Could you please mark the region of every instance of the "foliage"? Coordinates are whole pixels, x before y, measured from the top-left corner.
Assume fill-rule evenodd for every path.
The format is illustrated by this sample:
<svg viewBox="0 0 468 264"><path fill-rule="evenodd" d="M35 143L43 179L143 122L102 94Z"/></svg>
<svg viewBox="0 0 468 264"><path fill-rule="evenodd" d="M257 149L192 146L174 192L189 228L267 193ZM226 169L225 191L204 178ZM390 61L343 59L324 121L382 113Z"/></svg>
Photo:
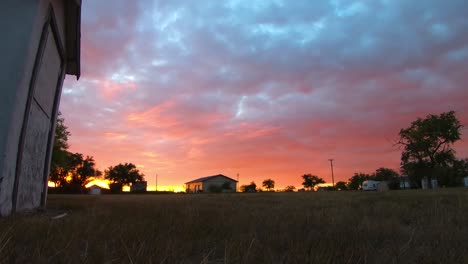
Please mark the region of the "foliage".
<svg viewBox="0 0 468 264"><path fill-rule="evenodd" d="M399 174L395 171L391 169L382 167L378 169L377 169L375 173L372 175L372 179L378 181L390 181L395 179L395 178L399 177Z"/></svg>
<svg viewBox="0 0 468 264"><path fill-rule="evenodd" d="M89 178L93 176L97 175L95 165L95 161L93 157L91 156L86 156L86 158L80 160L80 163L76 168L75 176L72 178L76 178L76 180L80 185L84 187L89 181ZM82 157L81 153L80 156Z"/></svg>
<svg viewBox="0 0 468 264"><path fill-rule="evenodd" d="M454 163L454 172L457 176L462 178L464 177L468 177L468 158L466 158L464 159L456 160Z"/></svg>
<svg viewBox="0 0 468 264"><path fill-rule="evenodd" d="M325 183L325 181L321 178L318 177L318 176L310 174L304 174L303 176L302 174L303 181L302 185L303 185L305 189L307 189L311 190L318 184Z"/></svg>
<svg viewBox="0 0 468 264"><path fill-rule="evenodd" d="M60 187L64 191L70 193L82 193L85 189L85 185L90 182L90 178L96 174L95 162L93 157L87 156L83 159L83 154L79 153L69 153L67 160L68 162L68 174L66 178L60 182Z"/></svg>
<svg viewBox="0 0 468 264"><path fill-rule="evenodd" d="M295 188L296 190L295 186L290 185L286 187L284 191L287 192L294 192Z"/></svg>
<svg viewBox="0 0 468 264"><path fill-rule="evenodd" d="M348 190L348 187L346 182L342 181L338 181L335 185L335 188L338 190Z"/></svg>
<svg viewBox="0 0 468 264"><path fill-rule="evenodd" d="M398 189L399 187L399 177L400 177L399 173L391 169L382 167L378 169L377 169L375 173L372 175L370 179L378 181L386 181L388 184L389 189Z"/></svg>
<svg viewBox="0 0 468 264"><path fill-rule="evenodd" d="M275 185L275 181L271 179L267 179L263 181L262 186L265 187L268 191L272 191L270 190L273 189Z"/></svg>
<svg viewBox="0 0 468 264"><path fill-rule="evenodd" d="M56 127L55 131L54 146L55 148L63 150L67 150L69 148L68 139L71 134L68 130L68 128L65 124L65 120L62 116L61 112L58 112Z"/></svg>
<svg viewBox="0 0 468 264"><path fill-rule="evenodd" d="M463 185L463 178L468 176L468 159L459 159L461 160L455 159L451 166L447 168L441 168L441 167L434 169L437 175L437 179L440 186L452 187L457 186Z"/></svg>
<svg viewBox="0 0 468 264"><path fill-rule="evenodd" d="M68 161L67 159L69 154L68 149L69 148L68 139L71 134L68 130L68 128L65 124L64 118L61 115L61 111L58 114L55 132L54 144L52 153L50 175L50 181L54 182L56 186L60 186L60 185L64 180L67 175L70 168L68 166Z"/></svg>
<svg viewBox="0 0 468 264"><path fill-rule="evenodd" d="M369 174L361 173L355 173L348 181L348 188L351 190L358 190L362 188L362 183L367 180L371 177Z"/></svg>
<svg viewBox="0 0 468 264"><path fill-rule="evenodd" d="M257 191L257 187L255 183L253 181L248 185L242 185L240 188L242 192L255 192Z"/></svg>
<svg viewBox="0 0 468 264"><path fill-rule="evenodd" d="M84 190L86 185L92 176L97 176L101 174L101 172L95 168L95 162L93 157L87 156L83 159L83 154L79 153L73 153L68 151L69 145L68 140L71 133L69 132L64 119L59 111L57 120L51 164L50 179L60 191L58 192L73 193L82 193Z"/></svg>
<svg viewBox="0 0 468 264"><path fill-rule="evenodd" d="M419 185L423 177L428 176L435 179L439 173L444 172L444 170L446 175L450 166L456 161L455 152L452 145L461 138L461 132L462 126L456 117L454 110L436 115L429 115L423 119L419 118L411 123L410 127L401 129L399 133L399 141L396 143L404 147L401 158L401 165L403 172L407 174L411 179Z"/></svg>
<svg viewBox="0 0 468 264"><path fill-rule="evenodd" d="M107 169L105 171L105 179L107 179L112 183L119 183L123 185L129 185L136 182L143 181L144 175L140 173L140 172L133 163L125 163L123 164L121 163L115 166L111 166Z"/></svg>

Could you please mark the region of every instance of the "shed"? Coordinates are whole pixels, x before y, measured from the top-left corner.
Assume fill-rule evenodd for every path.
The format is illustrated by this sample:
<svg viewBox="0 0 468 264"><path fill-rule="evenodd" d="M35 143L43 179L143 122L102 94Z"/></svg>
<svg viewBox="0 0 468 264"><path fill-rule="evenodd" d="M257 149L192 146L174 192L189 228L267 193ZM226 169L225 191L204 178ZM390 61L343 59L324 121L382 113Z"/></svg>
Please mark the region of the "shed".
<svg viewBox="0 0 468 264"><path fill-rule="evenodd" d="M143 193L147 191L147 181L142 181L133 183L132 184L130 187L130 192L135 193Z"/></svg>
<svg viewBox="0 0 468 264"><path fill-rule="evenodd" d="M87 188L88 190L88 194L93 195L101 195L102 191L102 188L100 186L96 185L93 185Z"/></svg>
<svg viewBox="0 0 468 264"><path fill-rule="evenodd" d="M0 1L0 23L4 28L0 45L1 58L0 63L0 85L1 89L0 104L0 215L8 215L12 213L43 207L47 199L47 187L56 121L63 82L66 75L80 76L80 56L81 0L50 0L18 1Z"/></svg>
<svg viewBox="0 0 468 264"><path fill-rule="evenodd" d="M213 192L236 192L237 188L237 181L222 174L217 174L219 175L208 176L196 179L185 183L187 193Z"/></svg>

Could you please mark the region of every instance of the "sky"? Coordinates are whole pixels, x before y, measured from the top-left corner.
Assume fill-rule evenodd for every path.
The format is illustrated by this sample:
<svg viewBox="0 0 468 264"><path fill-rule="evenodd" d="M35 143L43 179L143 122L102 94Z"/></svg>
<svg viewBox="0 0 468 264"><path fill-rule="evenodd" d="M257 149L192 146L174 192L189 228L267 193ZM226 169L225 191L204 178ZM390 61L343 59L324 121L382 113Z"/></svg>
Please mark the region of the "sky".
<svg viewBox="0 0 468 264"><path fill-rule="evenodd" d="M272 178L279 188L289 185L300 187L302 174L311 173L331 182L330 158L334 159L335 182L348 179L356 172L372 173L379 167L399 169L401 150L395 144L400 129L408 126L418 117L454 110L462 123L468 125L468 4L465 0L438 1L377 0L367 1L250 0L208 1L139 1L83 1L81 37L81 76L78 82L72 75L65 79L60 109L72 135L69 140L71 151L93 156L101 170L119 163L132 162L146 175L149 185L153 184L157 173L159 185L179 185L196 178L220 173L235 179L239 173L240 185L255 181L259 186L264 179ZM468 157L468 129L463 129L462 140L455 145L458 157Z"/></svg>

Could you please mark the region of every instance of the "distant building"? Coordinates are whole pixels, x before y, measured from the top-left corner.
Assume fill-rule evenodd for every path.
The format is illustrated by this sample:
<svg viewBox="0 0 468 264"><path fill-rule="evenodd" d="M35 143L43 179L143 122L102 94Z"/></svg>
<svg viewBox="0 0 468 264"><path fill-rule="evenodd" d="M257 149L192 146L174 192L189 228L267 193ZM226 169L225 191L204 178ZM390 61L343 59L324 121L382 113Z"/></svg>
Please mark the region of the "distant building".
<svg viewBox="0 0 468 264"><path fill-rule="evenodd" d="M142 181L133 183L132 184L130 187L130 192L135 193L139 193L146 192L147 190L147 181Z"/></svg>
<svg viewBox="0 0 468 264"><path fill-rule="evenodd" d="M367 191L376 191L378 187L381 183L381 181L367 180L363 182L362 186L362 190Z"/></svg>
<svg viewBox="0 0 468 264"><path fill-rule="evenodd" d="M187 193L211 192L236 192L237 186L237 181L222 174L217 175L209 176L196 179L185 183Z"/></svg>
<svg viewBox="0 0 468 264"><path fill-rule="evenodd" d="M102 191L102 188L100 186L96 185L93 185L87 188L88 190L88 194L93 195L101 195Z"/></svg>
<svg viewBox="0 0 468 264"><path fill-rule="evenodd" d="M412 187L411 181L410 180L408 176L402 176L404 177L400 177L399 182L399 188L402 189L411 189Z"/></svg>

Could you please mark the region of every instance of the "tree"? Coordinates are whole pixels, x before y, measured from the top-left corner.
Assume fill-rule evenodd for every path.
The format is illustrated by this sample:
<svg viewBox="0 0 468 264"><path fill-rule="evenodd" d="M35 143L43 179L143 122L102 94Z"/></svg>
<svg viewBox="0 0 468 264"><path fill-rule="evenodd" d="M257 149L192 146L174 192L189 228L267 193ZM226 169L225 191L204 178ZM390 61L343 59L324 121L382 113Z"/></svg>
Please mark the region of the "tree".
<svg viewBox="0 0 468 264"><path fill-rule="evenodd" d="M275 185L275 181L271 179L267 179L263 181L262 186L266 188L268 190L266 191L271 191L271 189L273 189Z"/></svg>
<svg viewBox="0 0 468 264"><path fill-rule="evenodd" d="M93 158L87 155L85 159L81 153L73 153L68 151L69 146L68 141L71 134L68 130L68 128L65 124L65 120L59 111L58 115L55 132L54 144L52 152L51 167L49 180L53 182L60 192L71 193L81 193L92 176L97 176L103 173L95 168L95 162Z"/></svg>
<svg viewBox="0 0 468 264"><path fill-rule="evenodd" d="M339 190L348 190L348 188L347 183L343 181L340 181L335 184L335 188Z"/></svg>
<svg viewBox="0 0 468 264"><path fill-rule="evenodd" d="M253 181L248 185L242 185L240 188L242 192L256 192L256 187L257 187L255 183Z"/></svg>
<svg viewBox="0 0 468 264"><path fill-rule="evenodd" d="M89 178L97 175L99 171L95 168L95 161L93 157L87 156L86 157L86 158L82 160L81 164L79 166L76 170L76 174L78 179L82 186L84 186L89 182Z"/></svg>
<svg viewBox="0 0 468 264"><path fill-rule="evenodd" d="M361 173L355 173L348 181L348 188L351 190L357 190L362 188L362 183L367 180L371 177L369 174Z"/></svg>
<svg viewBox="0 0 468 264"><path fill-rule="evenodd" d="M468 176L468 159L464 158L466 159L459 159L455 160L450 168L441 169L437 170L438 174L437 180L438 179L440 185L443 186L451 187L463 185L463 178Z"/></svg>
<svg viewBox="0 0 468 264"><path fill-rule="evenodd" d="M305 189L307 189L311 190L317 185L325 182L323 179L318 177L318 176L310 174L304 174L303 176L302 174L303 181L302 185L303 185Z"/></svg>
<svg viewBox="0 0 468 264"><path fill-rule="evenodd" d="M452 145L461 138L461 132L462 126L456 117L454 111L441 113L440 115L429 115L423 119L419 118L411 123L410 127L401 129L399 133L399 141L396 143L403 147L401 159L401 165L403 172L407 174L411 180L419 185L423 177L428 176L432 178L436 178L436 173L442 171L446 170L456 161L455 152Z"/></svg>
<svg viewBox="0 0 468 264"><path fill-rule="evenodd" d="M382 167L378 169L377 169L375 173L372 175L370 179L378 181L386 181L388 184L389 189L398 189L399 187L399 179L400 175L395 171L391 169Z"/></svg>
<svg viewBox="0 0 468 264"><path fill-rule="evenodd" d="M58 112L58 114L55 132L54 145L53 144L51 163L50 176L49 179L54 183L57 188L64 180L68 174L69 170L67 162L67 158L69 157L68 147L69 149L68 139L71 134L68 130L68 128L65 124L65 119L61 116L61 112Z"/></svg>
<svg viewBox="0 0 468 264"><path fill-rule="evenodd" d="M295 186L290 185L285 188L285 192L294 192L295 188L296 190Z"/></svg>
<svg viewBox="0 0 468 264"><path fill-rule="evenodd" d="M121 163L115 166L111 166L106 170L105 171L105 179L108 179L111 183L115 183L125 185L129 185L136 182L143 181L144 175L138 170L134 164L130 163L126 163L122 164Z"/></svg>
<svg viewBox="0 0 468 264"><path fill-rule="evenodd" d="M95 167L95 162L93 157L87 156L83 159L83 154L79 153L70 153L69 158L68 157L70 171L69 176L71 176L71 179L67 179L66 183L62 183L62 187L69 191L67 192L79 193L83 192L87 183L89 183L91 177L95 176L98 171Z"/></svg>

